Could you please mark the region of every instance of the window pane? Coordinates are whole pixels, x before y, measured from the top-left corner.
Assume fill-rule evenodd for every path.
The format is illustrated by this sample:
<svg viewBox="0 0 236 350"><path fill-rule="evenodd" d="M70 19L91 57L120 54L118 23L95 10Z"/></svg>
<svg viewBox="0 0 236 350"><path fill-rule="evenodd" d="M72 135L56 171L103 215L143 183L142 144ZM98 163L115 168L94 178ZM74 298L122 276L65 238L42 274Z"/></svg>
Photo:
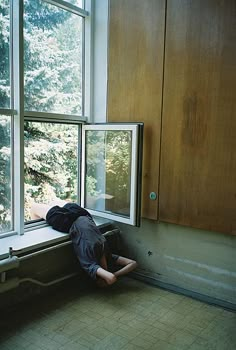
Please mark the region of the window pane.
<svg viewBox="0 0 236 350"><path fill-rule="evenodd" d="M84 0L65 0L69 3L72 4L81 8L84 8Z"/></svg>
<svg viewBox="0 0 236 350"><path fill-rule="evenodd" d="M24 65L25 73L24 77L25 83L25 110L45 112L53 112L65 114L82 114L82 28L83 21L82 17L76 15L38 0L31 1L25 0L24 27Z"/></svg>
<svg viewBox="0 0 236 350"><path fill-rule="evenodd" d="M10 71L9 67L10 63L9 45L10 33L10 11L9 0L1 0L0 3L0 108L10 108Z"/></svg>
<svg viewBox="0 0 236 350"><path fill-rule="evenodd" d="M105 212L113 213L129 217L130 215L130 194L131 188L130 184L131 178L131 158L132 138L131 131L99 131L87 130L86 133L86 182L85 207L89 209Z"/></svg>
<svg viewBox="0 0 236 350"><path fill-rule="evenodd" d="M49 203L57 199L72 201L77 201L78 153L78 125L49 123L43 122L25 122L25 128L24 132L25 136L25 222L31 219L30 214L30 210L32 202L45 203Z"/></svg>
<svg viewBox="0 0 236 350"><path fill-rule="evenodd" d="M0 233L12 230L12 223L11 202L12 187L11 184L11 116L4 116L0 115Z"/></svg>

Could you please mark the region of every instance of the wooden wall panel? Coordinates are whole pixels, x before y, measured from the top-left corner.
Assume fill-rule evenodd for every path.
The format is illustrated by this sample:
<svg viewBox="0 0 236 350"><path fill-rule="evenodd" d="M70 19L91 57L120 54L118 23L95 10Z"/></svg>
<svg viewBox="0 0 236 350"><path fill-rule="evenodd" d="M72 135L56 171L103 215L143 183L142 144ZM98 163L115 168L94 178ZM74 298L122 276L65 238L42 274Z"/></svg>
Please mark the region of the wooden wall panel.
<svg viewBox="0 0 236 350"><path fill-rule="evenodd" d="M108 67L108 95L107 116L108 122L144 122L144 145L143 178L142 216L151 219L157 219L157 209L158 201L153 201L149 199L149 194L152 190L158 193L159 171L160 133L162 93L163 65L164 41L165 9L165 0L110 0L109 44Z"/></svg>
<svg viewBox="0 0 236 350"><path fill-rule="evenodd" d="M163 127L162 131L160 189L160 220L212 230L236 234L236 0L168 0L164 81Z"/></svg>

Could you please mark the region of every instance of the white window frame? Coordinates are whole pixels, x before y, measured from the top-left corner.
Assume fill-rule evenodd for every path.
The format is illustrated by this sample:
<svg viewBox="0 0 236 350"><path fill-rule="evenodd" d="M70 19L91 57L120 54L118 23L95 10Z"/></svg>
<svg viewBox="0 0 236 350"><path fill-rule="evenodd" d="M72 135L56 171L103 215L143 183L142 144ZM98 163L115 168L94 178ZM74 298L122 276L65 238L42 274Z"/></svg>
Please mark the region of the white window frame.
<svg viewBox="0 0 236 350"><path fill-rule="evenodd" d="M121 124L117 124L108 123L104 124L84 125L82 127L82 149L81 172L81 205L87 209L90 213L92 215L96 216L135 226L140 226L140 213L141 197L140 199L141 191L141 175L142 151L142 132L143 124L139 123L135 124L136 123L131 124L127 123ZM85 197L86 193L86 131L129 131L132 133L131 148L131 163L130 186L130 213L129 217L122 216L121 214L115 214L111 213L93 210L86 207Z"/></svg>
<svg viewBox="0 0 236 350"><path fill-rule="evenodd" d="M38 229L51 232L45 222L29 223L25 226L24 217L24 121L57 122L63 122L81 125L98 121L106 122L106 83L107 79L106 62L106 58L107 52L101 51L98 45L95 49L98 54L94 61L94 27L98 27L98 23L94 23L95 17L94 10L98 11L99 15L103 22L102 31L100 31L101 25L99 25L99 36L95 39L103 42L107 39L108 11L108 0L101 0L101 3L95 3L96 0L84 0L84 8L81 9L62 0L43 0L43 1L71 11L85 18L84 25L84 42L86 42L84 50L84 66L82 70L83 76L84 104L82 108L82 115L68 115L53 113L48 113L24 110L24 90L23 53L23 0L10 0L11 6L11 58L12 90L13 102L11 108L7 109L1 109L2 115L11 115L13 122L14 151L12 163L13 164L14 180L13 188L14 198L12 205L13 209L13 219L14 231L4 233L0 233L0 239L9 236L15 235L19 238L27 231ZM124 223L133 224L138 224L138 214L140 218L140 208L136 217L132 214L131 220L123 220ZM138 200L140 203L140 194L136 194L133 188L131 199L133 208ZM103 216L99 211L98 216L118 221L118 215L110 216L108 215ZM94 96L94 88L97 92L99 86L99 98ZM84 179L79 170L78 177L78 181ZM21 241L25 240L31 234L28 232L27 237L21 237ZM94 74L94 63L96 68L96 74ZM98 71L102 64L103 69ZM102 81L102 94L101 91L101 79ZM116 127L120 129L120 125Z"/></svg>
<svg viewBox="0 0 236 350"><path fill-rule="evenodd" d="M84 8L80 8L62 0L43 0L43 1L59 7L84 18L83 49L82 88L83 90L82 115L69 115L31 111L24 111L24 55L23 48L24 44L23 37L23 0L10 0L11 23L10 46L10 52L11 60L10 64L11 80L11 88L12 104L10 109L0 109L0 113L4 115L11 115L13 121L12 125L13 129L12 133L14 146L13 151L12 165L13 169L13 178L12 191L13 195L12 212L12 221L13 231L4 233L0 233L0 238L16 234L23 235L25 230L24 213L24 120L46 122L63 122L81 125L86 122L91 121L92 104L93 96L92 92L93 88L91 83L93 71L93 22L94 0L84 0Z"/></svg>

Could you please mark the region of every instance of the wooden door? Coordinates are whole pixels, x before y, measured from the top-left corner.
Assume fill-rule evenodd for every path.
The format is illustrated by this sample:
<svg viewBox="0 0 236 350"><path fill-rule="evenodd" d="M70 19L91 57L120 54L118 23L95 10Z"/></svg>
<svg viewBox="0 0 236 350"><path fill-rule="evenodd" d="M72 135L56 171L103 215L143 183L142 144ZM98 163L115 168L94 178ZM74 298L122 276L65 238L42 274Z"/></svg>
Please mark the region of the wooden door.
<svg viewBox="0 0 236 350"><path fill-rule="evenodd" d="M165 13L165 0L110 0L109 44L108 69L108 95L107 116L108 122L144 122L144 148L143 167L142 216L151 219L157 219L157 209L158 201L149 199L149 195L152 191L158 194L159 172L160 140L162 93L163 65Z"/></svg>
<svg viewBox="0 0 236 350"><path fill-rule="evenodd" d="M161 155L160 192L160 220L184 225L229 233L236 234L236 4L235 0L168 0L167 13L166 41L164 81L163 116Z"/></svg>

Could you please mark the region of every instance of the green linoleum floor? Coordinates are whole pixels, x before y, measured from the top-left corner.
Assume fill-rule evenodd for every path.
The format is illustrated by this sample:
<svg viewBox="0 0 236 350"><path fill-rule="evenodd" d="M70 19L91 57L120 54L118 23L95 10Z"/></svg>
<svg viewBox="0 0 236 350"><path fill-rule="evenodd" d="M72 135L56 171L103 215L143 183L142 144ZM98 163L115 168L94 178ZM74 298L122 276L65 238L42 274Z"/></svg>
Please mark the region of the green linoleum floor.
<svg viewBox="0 0 236 350"><path fill-rule="evenodd" d="M160 289L129 278L123 278L115 285L110 288L103 290L90 286L81 288L70 283L66 286L60 287L47 295L39 296L26 303L17 305L13 309L1 311L0 326L0 350L19 350L23 349L32 350L85 350L89 349L100 350L141 350L146 349L169 350L236 350L236 314L232 312L194 300L190 298Z"/></svg>

